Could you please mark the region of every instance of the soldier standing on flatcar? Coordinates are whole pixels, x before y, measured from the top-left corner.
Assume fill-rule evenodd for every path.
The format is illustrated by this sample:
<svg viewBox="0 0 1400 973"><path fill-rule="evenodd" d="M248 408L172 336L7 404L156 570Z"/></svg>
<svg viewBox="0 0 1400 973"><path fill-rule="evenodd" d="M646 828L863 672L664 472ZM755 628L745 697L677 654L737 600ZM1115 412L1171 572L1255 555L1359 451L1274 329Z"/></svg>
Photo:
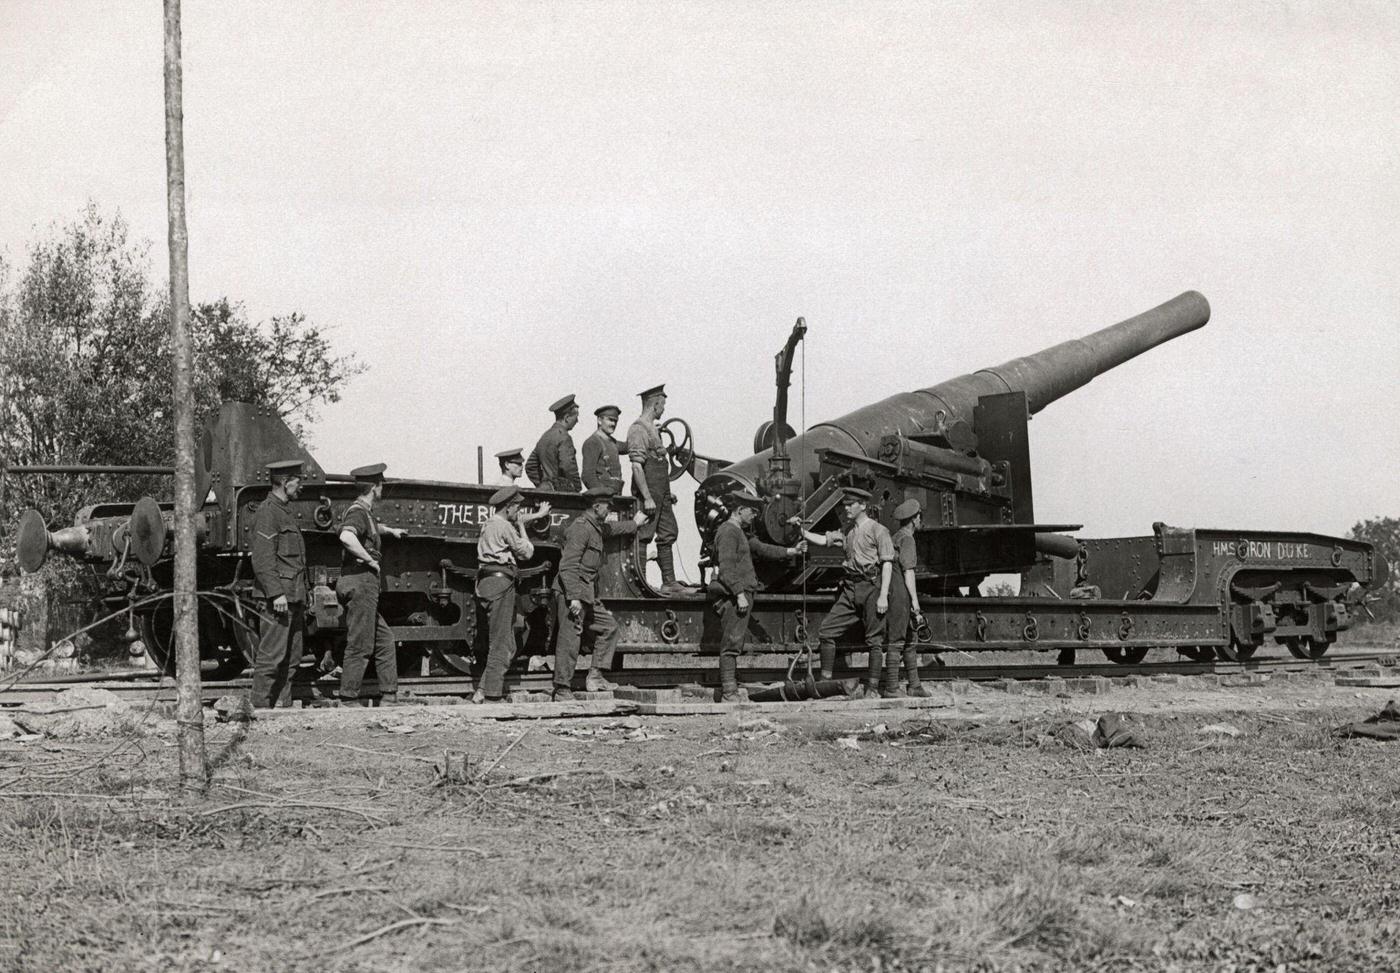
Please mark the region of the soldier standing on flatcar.
<svg viewBox="0 0 1400 973"><path fill-rule="evenodd" d="M649 521L638 534L644 544L654 537L657 551L656 558L662 577L661 593L669 596L689 590L675 580L673 546L678 536L678 525L672 506L669 482L669 460L657 423L664 412L667 398L662 384L639 393L643 406L640 416L631 424L626 442L632 473L632 495L641 499L643 509L649 516Z"/></svg>
<svg viewBox="0 0 1400 973"><path fill-rule="evenodd" d="M619 444L613 437L620 417L620 408L615 405L604 405L595 411L597 429L584 443L582 449L582 479L585 490L600 486L611 486L616 494L621 491L622 479Z"/></svg>
<svg viewBox="0 0 1400 973"><path fill-rule="evenodd" d="M612 498L617 492L613 486L600 484L587 489L590 509L570 524L566 531L559 569L554 583L556 610L556 642L553 699L572 700L572 680L584 637L591 642L592 661L584 685L588 692L602 692L617 688L604 674L611 664L620 632L615 618L602 602L598 591L599 572L604 559L604 539L634 533L647 519L645 512L638 510L632 521L606 521Z"/></svg>
<svg viewBox="0 0 1400 973"><path fill-rule="evenodd" d="M748 490L739 490L725 498L731 515L717 530L714 538L717 570L708 590L711 606L719 617L721 630L719 666L720 674L719 702L741 702L748 698L737 682L737 663L746 642L751 608L758 584L753 564L753 556L776 560L796 556L805 549L805 541L791 548L765 543L748 532L762 505L762 499Z"/></svg>
<svg viewBox="0 0 1400 973"><path fill-rule="evenodd" d="M503 486L489 498L494 513L481 528L477 549L479 567L474 592L487 615L488 655L481 681L473 696L473 703L500 700L504 695L505 674L516 651L515 622L516 585L520 563L534 556L534 546L526 534L521 515L523 497L519 487ZM545 501L531 520L548 515L551 506Z"/></svg>
<svg viewBox="0 0 1400 973"><path fill-rule="evenodd" d="M255 656L250 701L254 708L289 705L293 675L301 660L303 642L306 593L306 556L303 536L288 505L300 492L303 462L299 459L267 463L271 487L269 495L259 506L255 517L251 561L256 583L265 600L266 615L262 618L260 640Z"/></svg>
<svg viewBox="0 0 1400 973"><path fill-rule="evenodd" d="M804 531L804 537L815 544L844 543L846 554L844 566L845 574L835 603L821 623L818 632L821 679L831 679L834 673L836 653L835 640L860 621L864 626L867 651L878 659L883 657L894 547L889 530L866 513L871 495L866 491L852 487L844 487L843 505L850 526L843 537L835 531L824 536ZM856 694L858 698L878 688L868 681Z"/></svg>
<svg viewBox="0 0 1400 973"><path fill-rule="evenodd" d="M501 473L494 483L499 486L512 485L525 485L520 482L524 474L524 468L525 460L523 450L517 448L496 453Z"/></svg>
<svg viewBox="0 0 1400 973"><path fill-rule="evenodd" d="M908 695L925 697L933 693L921 685L918 666L917 629L923 622L916 585L917 553L914 532L921 524L921 508L918 500L909 497L895 508L893 515L899 526L892 538L895 554L896 577L891 582L883 672L878 671L875 660L870 663L869 685L874 685L878 676L879 694L886 698L899 697L899 671L901 653L908 676Z"/></svg>
<svg viewBox="0 0 1400 973"><path fill-rule="evenodd" d="M347 638L339 692L341 703L367 705L360 697L362 680L371 655L374 659L382 706L398 704L396 648L391 630L378 609L381 587L381 557L380 538L385 535L401 539L407 531L377 523L372 510L383 493L385 463L357 467L352 472L359 494L342 516L339 533L342 550L341 573L336 586L337 597L346 608Z"/></svg>
<svg viewBox="0 0 1400 973"><path fill-rule="evenodd" d="M525 472L536 486L542 489L564 492L580 492L583 488L579 474L577 454L570 432L578 423L579 411L574 395L570 394L554 402L549 408L555 416L555 422L542 434L525 464Z"/></svg>

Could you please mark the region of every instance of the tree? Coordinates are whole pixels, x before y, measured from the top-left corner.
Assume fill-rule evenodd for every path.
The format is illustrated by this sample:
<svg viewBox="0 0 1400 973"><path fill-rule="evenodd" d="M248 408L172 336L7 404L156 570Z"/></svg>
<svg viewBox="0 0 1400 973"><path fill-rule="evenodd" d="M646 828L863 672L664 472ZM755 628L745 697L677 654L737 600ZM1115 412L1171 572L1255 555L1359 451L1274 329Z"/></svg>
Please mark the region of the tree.
<svg viewBox="0 0 1400 973"><path fill-rule="evenodd" d="M151 277L148 242L132 243L121 215L108 217L91 203L78 221L50 231L30 248L25 272L16 278L0 263L0 463L6 464L172 465L174 456L168 296ZM345 383L363 369L351 355L335 356L324 331L296 312L251 324L241 303L222 297L193 308L196 420L201 425L216 415L221 398L235 396L272 407L302 436L321 402L336 402ZM83 476L7 477L0 503L0 530L9 533L21 508L34 505L53 521L68 521L80 506L93 500L132 501L145 494L168 500L173 488L169 477Z"/></svg>
<svg viewBox="0 0 1400 973"><path fill-rule="evenodd" d="M1391 622L1400 620L1400 518L1388 517L1378 517L1362 521L1353 526L1349 534L1351 538L1369 543L1375 546L1377 554L1388 562L1390 571L1386 584L1372 593L1378 598L1368 606L1379 622Z"/></svg>

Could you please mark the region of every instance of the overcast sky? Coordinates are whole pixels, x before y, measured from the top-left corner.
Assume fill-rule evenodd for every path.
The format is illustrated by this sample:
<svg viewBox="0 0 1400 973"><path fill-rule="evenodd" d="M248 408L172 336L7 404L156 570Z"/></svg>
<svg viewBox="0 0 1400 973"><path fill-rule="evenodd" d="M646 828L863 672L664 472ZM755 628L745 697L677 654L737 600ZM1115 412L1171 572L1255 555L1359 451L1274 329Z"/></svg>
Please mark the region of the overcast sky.
<svg viewBox="0 0 1400 973"><path fill-rule="evenodd" d="M1210 325L1119 368L1042 412L1031 425L1037 519L1086 524L1086 536L1149 532L1151 523L1344 533L1360 517L1400 514L1400 125L1400 6L1392 3L221 3L186 0L184 73L192 297L241 299L256 318L299 309L370 366L316 427L313 451L329 471L385 460L394 476L474 480L476 448L529 447L550 420L546 404L573 391L584 406L580 445L598 404L617 402L630 422L640 388L667 382L671 412L691 422L700 452L737 460L772 407L772 359L799 314L811 326L792 407L810 423L1091 332L1195 288L1213 305ZM163 280L166 266L160 3L18 3L0 1L0 250L14 263L49 222L74 220L90 198L153 241L152 266Z"/></svg>

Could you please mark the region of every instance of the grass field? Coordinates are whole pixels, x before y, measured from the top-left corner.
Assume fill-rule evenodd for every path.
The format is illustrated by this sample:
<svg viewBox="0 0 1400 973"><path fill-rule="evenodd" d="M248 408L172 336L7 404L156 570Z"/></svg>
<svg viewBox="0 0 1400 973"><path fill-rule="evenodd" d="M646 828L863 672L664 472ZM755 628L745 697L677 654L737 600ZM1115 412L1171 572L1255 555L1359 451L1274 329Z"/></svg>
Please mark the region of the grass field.
<svg viewBox="0 0 1400 973"><path fill-rule="evenodd" d="M0 745L0 836L6 905L0 917L0 968L28 970L815 970L1380 970L1400 968L1400 875L1396 872L1400 745L1335 739L1334 725L1376 712L1385 694L1344 692L1311 679L1263 696L1209 692L1180 706L1136 691L1093 700L1034 700L975 691L953 710L912 715L810 714L476 724L443 710L329 713L209 730L216 781L206 798L184 801L173 789L175 751L168 721L125 745L114 739ZM1061 742L1054 730L1098 706L1132 710L1146 749L1082 750ZM436 771L446 747L468 753L470 783L445 784ZM1241 732L1233 737L1201 729L1222 722Z"/></svg>

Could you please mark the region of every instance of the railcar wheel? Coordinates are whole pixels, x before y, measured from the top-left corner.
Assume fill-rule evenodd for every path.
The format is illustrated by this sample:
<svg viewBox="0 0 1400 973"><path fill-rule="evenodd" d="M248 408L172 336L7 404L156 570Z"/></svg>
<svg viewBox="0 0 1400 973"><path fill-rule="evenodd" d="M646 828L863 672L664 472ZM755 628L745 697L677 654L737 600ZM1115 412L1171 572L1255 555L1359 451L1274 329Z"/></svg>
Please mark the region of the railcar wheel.
<svg viewBox="0 0 1400 973"><path fill-rule="evenodd" d="M1217 648L1218 655L1226 661L1242 663L1250 660L1257 650L1258 646L1239 643L1232 640L1229 645L1222 645Z"/></svg>
<svg viewBox="0 0 1400 973"><path fill-rule="evenodd" d="M257 644L256 630L241 639L233 629L235 623L225 618L206 599L200 599L198 605L198 631L202 674L205 679L219 680L235 678L253 663L247 647ZM142 640L151 659L162 672L173 675L176 668L173 627L173 598L160 600L152 611L139 614L138 621Z"/></svg>
<svg viewBox="0 0 1400 973"><path fill-rule="evenodd" d="M1321 659L1326 653L1330 647L1330 643L1322 642L1306 637L1292 637L1281 640L1291 655L1296 659L1315 661Z"/></svg>
<svg viewBox="0 0 1400 973"><path fill-rule="evenodd" d="M1133 665L1141 663L1147 657L1148 647L1114 647L1107 647L1102 650L1108 660L1116 664Z"/></svg>
<svg viewBox="0 0 1400 973"><path fill-rule="evenodd" d="M472 676L473 655L459 643L451 642L435 643L429 651L431 659L449 672L466 676Z"/></svg>
<svg viewBox="0 0 1400 973"><path fill-rule="evenodd" d="M1213 661L1216 655L1215 649L1210 646L1184 646L1177 649L1179 655L1189 661L1203 663Z"/></svg>

